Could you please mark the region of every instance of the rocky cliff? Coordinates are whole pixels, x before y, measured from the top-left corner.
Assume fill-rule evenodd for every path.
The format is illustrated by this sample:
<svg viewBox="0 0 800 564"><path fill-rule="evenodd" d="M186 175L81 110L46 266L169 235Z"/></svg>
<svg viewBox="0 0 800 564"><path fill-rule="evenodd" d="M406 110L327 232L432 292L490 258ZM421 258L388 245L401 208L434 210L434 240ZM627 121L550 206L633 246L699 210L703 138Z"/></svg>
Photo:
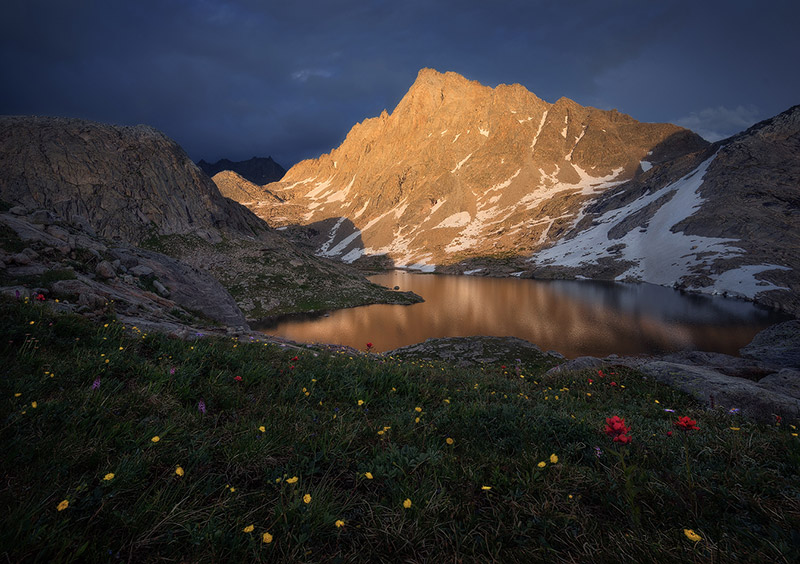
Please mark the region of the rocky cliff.
<svg viewBox="0 0 800 564"><path fill-rule="evenodd" d="M210 178L221 172L226 171L231 171L236 173L246 180L257 185L262 185L273 182L280 181L287 171L270 157L264 158L254 157L245 161L231 161L227 159L222 159L214 163L209 163L201 159L197 164Z"/></svg>
<svg viewBox="0 0 800 564"><path fill-rule="evenodd" d="M595 278L640 280L702 292L727 294L751 299L800 314L800 144L800 106L796 106L729 139L721 141L703 151L657 165L632 181L614 188L601 195L585 209L583 218L557 242L534 257L534 276L580 275Z"/></svg>
<svg viewBox="0 0 800 564"><path fill-rule="evenodd" d="M239 205L221 196L214 183L194 165L180 146L160 132L149 126L122 127L66 118L2 116L0 122L0 199L32 209L40 208L49 210L65 220L89 224L99 235L136 243L154 234L161 235L194 233L210 241L219 241L221 231L250 236L265 231L264 225Z"/></svg>
<svg viewBox="0 0 800 564"><path fill-rule="evenodd" d="M285 201L277 206L250 204L251 208L275 225L314 224L318 253L351 262L364 255L386 254L398 264L430 269L478 256L529 255L558 238L578 217L586 202L607 188L631 179L649 166L707 145L693 133L673 125L641 123L621 113L583 107L565 97L550 105L519 85L486 87L454 73L424 69L394 111L355 125L341 146L315 160L303 161L290 169L282 181L265 187ZM277 207L286 213L265 210Z"/></svg>
<svg viewBox="0 0 800 564"><path fill-rule="evenodd" d="M239 306L250 320L297 311L329 309L377 302L408 303L416 298L372 285L351 267L316 257L292 244L243 206L223 196L213 182L196 166L176 143L149 126L120 127L72 119L8 116L0 118L0 210L15 210L17 215L74 240L78 233L106 250L87 256L81 272L88 277L95 276L95 265L121 259L110 250L121 246L135 249L142 263L154 260L142 248L176 258L161 274L163 289L190 309L203 309L208 317L222 323L240 324L243 313L231 314L228 305ZM60 261L80 261L80 246L65 244L59 260L47 262L30 276L40 277ZM0 273L0 284L36 283L35 279L19 278L14 270ZM214 303L227 304L224 312L215 314ZM205 279L216 279L223 284L216 288ZM192 299L208 302L201 308ZM149 268L158 274L159 268L150 263ZM8 265L0 263L0 272Z"/></svg>

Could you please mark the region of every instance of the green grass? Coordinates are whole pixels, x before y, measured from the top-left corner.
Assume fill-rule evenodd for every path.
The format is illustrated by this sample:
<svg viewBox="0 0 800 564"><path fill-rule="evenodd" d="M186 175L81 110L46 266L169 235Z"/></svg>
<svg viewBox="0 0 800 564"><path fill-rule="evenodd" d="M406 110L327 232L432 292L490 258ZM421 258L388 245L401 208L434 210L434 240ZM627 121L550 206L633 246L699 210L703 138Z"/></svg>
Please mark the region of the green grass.
<svg viewBox="0 0 800 564"><path fill-rule="evenodd" d="M74 316L55 316L39 304L4 301L0 303L2 366L0 427L2 482L0 489L0 554L9 562L135 561L261 562L794 562L800 557L800 441L790 424L760 426L724 412L708 412L685 396L623 368L601 377L593 371L543 378L541 362L488 366L481 369L455 368L445 364L214 339L185 342L111 323L95 327ZM617 449L603 431L605 417L621 415L632 428L633 444ZM697 419L700 430L685 436L672 425L680 414ZM693 529L703 540L689 541L683 529ZM270 544L261 542L265 531L274 537Z"/></svg>

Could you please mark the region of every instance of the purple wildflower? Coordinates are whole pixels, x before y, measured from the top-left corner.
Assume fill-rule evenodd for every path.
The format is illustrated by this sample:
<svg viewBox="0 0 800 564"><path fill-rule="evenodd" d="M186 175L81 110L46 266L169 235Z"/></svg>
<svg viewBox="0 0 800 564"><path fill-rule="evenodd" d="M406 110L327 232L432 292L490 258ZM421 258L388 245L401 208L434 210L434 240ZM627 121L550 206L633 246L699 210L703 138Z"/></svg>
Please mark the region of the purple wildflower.
<svg viewBox="0 0 800 564"><path fill-rule="evenodd" d="M205 414L206 412L206 407L205 403L202 399L198 401L198 410L201 414Z"/></svg>
<svg viewBox="0 0 800 564"><path fill-rule="evenodd" d="M594 448L596 456L599 458L601 455L602 457L603 452L601 448L597 446L594 447Z"/></svg>
<svg viewBox="0 0 800 564"><path fill-rule="evenodd" d="M100 377L97 377L94 381L91 387L92 390L96 390L99 389L100 385Z"/></svg>
<svg viewBox="0 0 800 564"><path fill-rule="evenodd" d="M731 408L729 411L730 414L734 414L734 415L739 413L740 409L738 408Z"/></svg>

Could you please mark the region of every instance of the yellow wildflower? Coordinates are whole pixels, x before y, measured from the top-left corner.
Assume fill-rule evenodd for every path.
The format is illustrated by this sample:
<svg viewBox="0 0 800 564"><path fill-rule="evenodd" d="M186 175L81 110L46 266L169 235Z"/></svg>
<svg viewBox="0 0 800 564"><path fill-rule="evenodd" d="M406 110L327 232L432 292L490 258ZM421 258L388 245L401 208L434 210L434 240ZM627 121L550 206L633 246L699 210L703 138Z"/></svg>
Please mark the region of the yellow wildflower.
<svg viewBox="0 0 800 564"><path fill-rule="evenodd" d="M449 437L447 438L446 439L446 444L451 445L455 444L454 443L454 439L453 439Z"/></svg>
<svg viewBox="0 0 800 564"><path fill-rule="evenodd" d="M265 532L262 536L262 542L268 544L272 542L273 541L273 537L269 532Z"/></svg>
<svg viewBox="0 0 800 564"><path fill-rule="evenodd" d="M447 398L446 398L442 401L446 404L449 404L450 402L451 401Z"/></svg>
<svg viewBox="0 0 800 564"><path fill-rule="evenodd" d="M558 458L556 454L551 454L550 459L551 464L555 464L558 462Z"/></svg>
<svg viewBox="0 0 800 564"><path fill-rule="evenodd" d="M15 397L19 397L23 394L19 393L15 393L14 396Z"/></svg>
<svg viewBox="0 0 800 564"><path fill-rule="evenodd" d="M702 540L702 537L696 533L691 529L684 529L684 533L687 538L692 541L696 542Z"/></svg>
<svg viewBox="0 0 800 564"><path fill-rule="evenodd" d="M359 399L357 403L358 406L362 406L364 403L365 402L361 399Z"/></svg>
<svg viewBox="0 0 800 564"><path fill-rule="evenodd" d="M408 509L409 508L413 505L412 504L411 500L407 498L403 503L404 508Z"/></svg>
<svg viewBox="0 0 800 564"><path fill-rule="evenodd" d="M543 460L536 465L540 468L544 468L546 465L546 464Z"/></svg>
<svg viewBox="0 0 800 564"><path fill-rule="evenodd" d="M288 478L286 481L286 483L291 484L293 484L297 482L299 478L296 476L291 477L293 478Z"/></svg>
<svg viewBox="0 0 800 564"><path fill-rule="evenodd" d="M182 467L181 466L177 466L175 470L175 474L181 477L184 476L184 471Z"/></svg>
<svg viewBox="0 0 800 564"><path fill-rule="evenodd" d="M373 476L371 472L365 472L364 476L368 479L371 480L373 479Z"/></svg>
<svg viewBox="0 0 800 564"><path fill-rule="evenodd" d="M487 491L491 490L491 486L485 486L485 485L481 487L481 489Z"/></svg>
<svg viewBox="0 0 800 564"><path fill-rule="evenodd" d="M247 533L251 533L254 529L254 525L251 524L251 525L246 526L243 530L243 532Z"/></svg>
<svg viewBox="0 0 800 564"><path fill-rule="evenodd" d="M108 473L104 476L103 480L105 481L109 481L112 480L115 476L115 474L113 473Z"/></svg>
<svg viewBox="0 0 800 564"><path fill-rule="evenodd" d="M342 528L344 525L345 524L343 520L340 519L335 521L335 526L338 528Z"/></svg>
<svg viewBox="0 0 800 564"><path fill-rule="evenodd" d="M34 400L31 404L31 407L35 409L36 408L38 407L38 403L35 401Z"/></svg>
<svg viewBox="0 0 800 564"><path fill-rule="evenodd" d="M160 441L160 437L159 436L155 436L151 438L151 442L156 443Z"/></svg>
<svg viewBox="0 0 800 564"><path fill-rule="evenodd" d="M418 417L415 418L415 423L419 423L420 422L420 418Z"/></svg>
<svg viewBox="0 0 800 564"><path fill-rule="evenodd" d="M266 429L265 430L265 426L261 425L263 426L259 426L259 428L258 428L260 432L264 433Z"/></svg>
<svg viewBox="0 0 800 564"><path fill-rule="evenodd" d="M69 504L68 500L65 499L58 504L57 509L59 512L65 509L69 506Z"/></svg>
<svg viewBox="0 0 800 564"><path fill-rule="evenodd" d="M311 502L311 498L312 499L310 494L305 494L303 498L303 502L307 504L308 504Z"/></svg>
<svg viewBox="0 0 800 564"><path fill-rule="evenodd" d="M740 430L740 427L730 427L731 430L738 431Z"/></svg>
<svg viewBox="0 0 800 564"><path fill-rule="evenodd" d="M422 412L422 408L420 407L415 407L415 411L418 413Z"/></svg>

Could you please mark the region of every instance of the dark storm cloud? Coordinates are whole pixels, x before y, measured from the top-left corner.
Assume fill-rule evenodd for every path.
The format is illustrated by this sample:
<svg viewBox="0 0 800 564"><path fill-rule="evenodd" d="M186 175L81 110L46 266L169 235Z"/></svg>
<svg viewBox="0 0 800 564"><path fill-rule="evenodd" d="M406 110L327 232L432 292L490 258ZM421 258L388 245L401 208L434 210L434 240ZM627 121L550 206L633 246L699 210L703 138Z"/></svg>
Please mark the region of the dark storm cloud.
<svg viewBox="0 0 800 564"><path fill-rule="evenodd" d="M302 158L314 157L337 146L356 122L394 108L423 66L455 71L488 85L519 82L549 102L566 95L582 104L618 109L644 121L679 121L703 134L725 136L798 103L800 80L794 70L800 47L794 28L800 10L791 2L639 2L624 0L559 2L462 0L397 2L380 0L297 2L197 0L142 0L135 2L10 1L0 24L0 113L65 115L121 124L149 123L176 139L194 159L242 158L269 154L287 167Z"/></svg>

